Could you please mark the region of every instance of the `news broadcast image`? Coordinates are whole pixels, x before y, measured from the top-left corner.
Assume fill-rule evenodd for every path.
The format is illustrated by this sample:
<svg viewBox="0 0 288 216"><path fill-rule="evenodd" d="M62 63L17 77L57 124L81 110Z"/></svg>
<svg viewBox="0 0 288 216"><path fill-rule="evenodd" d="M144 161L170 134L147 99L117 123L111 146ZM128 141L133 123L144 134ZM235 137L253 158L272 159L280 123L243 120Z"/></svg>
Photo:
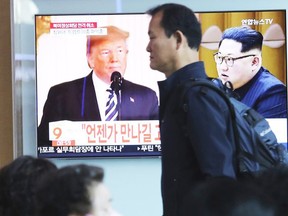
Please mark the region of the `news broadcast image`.
<svg viewBox="0 0 288 216"><path fill-rule="evenodd" d="M87 36L99 36L107 34L107 26L114 26L130 34L127 39L127 63L125 73L121 78L134 84L146 87L156 94L157 101L159 105L159 94L157 82L165 79L165 75L150 68L149 54L146 50L149 39L148 35L149 15L141 13L112 14L35 14L35 48L36 58L37 116L38 128L41 123L45 103L51 103L47 100L49 91L53 86L80 79L84 82L91 72L91 66L87 58ZM161 156L161 142L158 119L135 119L112 121L107 121L102 118L98 120L90 119L77 120L59 117L59 120L51 121L45 130L37 133L38 139L37 152L39 157L67 158L72 157L157 157ZM275 76L287 85L287 68L286 29L285 25L286 15L286 10L277 10L273 11L230 11L208 12L196 12L201 23L203 36L198 59L204 62L208 77L218 77L213 55L217 50L222 33L225 29L234 26L246 25L259 31L264 35L263 51L263 65L271 71L275 72ZM268 119L273 130L277 136L278 141L287 147L287 119ZM105 104L104 96L99 96L96 92L98 105ZM39 142L44 133L48 144ZM58 109L59 104L47 104L53 108ZM135 102L135 98L129 97L130 102ZM77 95L71 91L71 99ZM101 88L95 87L95 92ZM45 118L50 119L48 113ZM77 105L73 104L70 109Z"/></svg>

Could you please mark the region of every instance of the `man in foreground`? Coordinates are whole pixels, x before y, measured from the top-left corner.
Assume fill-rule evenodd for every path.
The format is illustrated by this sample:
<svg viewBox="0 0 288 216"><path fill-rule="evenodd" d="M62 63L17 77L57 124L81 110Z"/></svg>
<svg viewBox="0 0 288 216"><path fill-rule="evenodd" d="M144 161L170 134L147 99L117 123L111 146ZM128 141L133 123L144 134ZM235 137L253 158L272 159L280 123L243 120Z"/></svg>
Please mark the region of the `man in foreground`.
<svg viewBox="0 0 288 216"><path fill-rule="evenodd" d="M146 12L152 16L149 26L148 33L150 40L147 46L147 50L150 54L150 67L155 70L162 72L166 75L167 79L163 81L159 82L160 98L160 108L159 112L160 120L160 127L162 150L162 196L164 212L163 216L181 216L181 205L187 194L187 189L194 186L198 183L212 177L219 176L226 176L235 178L235 165L234 161L235 147L233 140L232 123L228 107L221 97L215 92L209 89L204 90L200 87L191 88L187 92L182 102L179 93L179 87L192 78L207 78L204 68L204 64L198 60L198 50L201 40L201 26L192 10L184 6L176 4L163 4ZM181 110L184 100L186 105Z"/></svg>

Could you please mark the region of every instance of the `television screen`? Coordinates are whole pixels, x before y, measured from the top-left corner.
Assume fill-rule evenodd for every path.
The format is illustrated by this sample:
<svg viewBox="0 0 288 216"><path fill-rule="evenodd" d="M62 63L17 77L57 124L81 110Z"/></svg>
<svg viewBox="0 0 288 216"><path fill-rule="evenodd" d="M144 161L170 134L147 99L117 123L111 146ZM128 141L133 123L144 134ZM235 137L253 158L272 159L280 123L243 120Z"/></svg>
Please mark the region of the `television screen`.
<svg viewBox="0 0 288 216"><path fill-rule="evenodd" d="M35 14L35 36L37 103L37 119L38 123L37 134L38 145L37 150L39 157L54 157L58 158L81 157L132 157L161 156L161 148L158 114L159 96L157 81L164 80L165 76L160 72L151 70L149 66L149 53L145 51L149 40L147 32L150 17L143 13L128 13L124 14L67 14L63 15L45 14ZM217 78L217 71L213 56L217 49L223 31L227 28L234 26L248 25L264 34L263 59L263 65L285 84L287 83L286 54L286 15L285 10L270 11L199 12L197 15L202 25L203 37L199 53L199 60L204 61L208 76ZM287 119L272 119L271 124L282 143L287 144ZM283 130L279 130L278 124L283 124Z"/></svg>

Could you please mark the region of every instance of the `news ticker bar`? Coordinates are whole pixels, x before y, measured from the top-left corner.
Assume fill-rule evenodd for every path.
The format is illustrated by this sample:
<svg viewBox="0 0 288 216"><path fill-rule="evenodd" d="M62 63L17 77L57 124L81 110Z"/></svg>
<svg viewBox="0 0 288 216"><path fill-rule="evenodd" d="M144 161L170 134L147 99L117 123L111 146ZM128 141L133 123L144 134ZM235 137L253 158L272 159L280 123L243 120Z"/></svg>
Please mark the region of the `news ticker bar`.
<svg viewBox="0 0 288 216"><path fill-rule="evenodd" d="M101 145L105 146L113 145L117 146L126 145L151 145L160 144L160 137L159 122L158 120L138 121L65 121L61 121L53 122L49 123L49 140L52 141L52 146L56 147L59 146L101 146Z"/></svg>

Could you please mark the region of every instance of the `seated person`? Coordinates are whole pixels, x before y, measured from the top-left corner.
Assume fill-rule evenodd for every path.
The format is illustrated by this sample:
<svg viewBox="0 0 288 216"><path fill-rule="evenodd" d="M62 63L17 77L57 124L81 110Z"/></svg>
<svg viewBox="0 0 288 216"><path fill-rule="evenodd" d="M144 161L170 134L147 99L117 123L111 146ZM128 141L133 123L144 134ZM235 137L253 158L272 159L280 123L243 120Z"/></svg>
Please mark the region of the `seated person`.
<svg viewBox="0 0 288 216"><path fill-rule="evenodd" d="M99 167L81 164L77 165L73 165L64 167L58 170L58 171L41 182L37 190L37 215L42 216L116 216L120 215L114 211L111 206L111 201L109 192L103 183L104 173L103 169Z"/></svg>
<svg viewBox="0 0 288 216"><path fill-rule="evenodd" d="M188 189L188 196L185 197L183 206L181 208L182 212L181 216L275 216L275 206L273 201L257 187L252 187L249 183L237 181L237 180L227 177L215 177L199 184L192 188Z"/></svg>
<svg viewBox="0 0 288 216"><path fill-rule="evenodd" d="M3 167L0 171L0 216L35 216L35 198L36 188L39 181L54 172L56 172L57 168L53 163L46 159L40 158L35 158L31 156L20 156L14 160L9 164Z"/></svg>
<svg viewBox="0 0 288 216"><path fill-rule="evenodd" d="M273 199L276 205L277 209L277 216L285 216L287 215L288 203L288 167L286 166L281 166L283 165L276 167L268 169L263 171L252 181L253 185L253 187L258 187L268 196L272 199Z"/></svg>
<svg viewBox="0 0 288 216"><path fill-rule="evenodd" d="M235 27L227 29L224 32L221 40L219 44L218 52L214 54L215 61L217 65L218 77L224 82L229 81L233 84L234 90L240 97L240 99L243 103L256 110L266 118L287 118L287 87L264 67L262 65L262 60L261 53L262 49L263 37L261 33L248 27Z"/></svg>

